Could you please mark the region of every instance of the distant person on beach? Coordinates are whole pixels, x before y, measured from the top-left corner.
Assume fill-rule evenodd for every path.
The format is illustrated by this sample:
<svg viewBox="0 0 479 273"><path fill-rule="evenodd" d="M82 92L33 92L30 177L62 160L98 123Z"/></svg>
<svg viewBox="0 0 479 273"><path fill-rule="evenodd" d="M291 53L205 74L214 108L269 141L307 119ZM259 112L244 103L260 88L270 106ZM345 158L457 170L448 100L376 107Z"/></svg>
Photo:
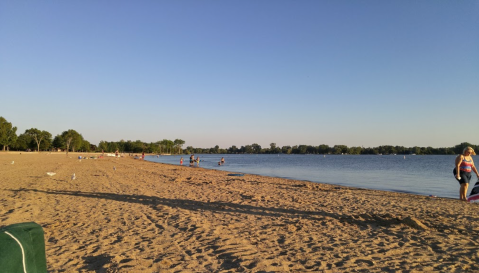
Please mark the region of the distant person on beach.
<svg viewBox="0 0 479 273"><path fill-rule="evenodd" d="M183 165L183 157L181 157L180 160L180 165Z"/></svg>
<svg viewBox="0 0 479 273"><path fill-rule="evenodd" d="M117 149L115 152L115 157L118 157L119 151Z"/></svg>
<svg viewBox="0 0 479 273"><path fill-rule="evenodd" d="M196 159L197 167L199 167L200 159L198 156Z"/></svg>
<svg viewBox="0 0 479 273"><path fill-rule="evenodd" d="M145 157L145 153L143 151L142 155L142 159L143 161Z"/></svg>
<svg viewBox="0 0 479 273"><path fill-rule="evenodd" d="M463 153L457 156L455 162L455 167L453 171L456 179L460 184L460 200L467 201L466 195L467 195L468 188L471 178L471 171L474 171L479 180L479 174L475 166L471 155L477 155L471 147L468 147L463 150Z"/></svg>
<svg viewBox="0 0 479 273"><path fill-rule="evenodd" d="M222 156L220 163L221 161L221 165L223 165L225 162L224 156L223 158Z"/></svg>
<svg viewBox="0 0 479 273"><path fill-rule="evenodd" d="M194 164L194 157L193 153L190 157L190 166L193 166Z"/></svg>

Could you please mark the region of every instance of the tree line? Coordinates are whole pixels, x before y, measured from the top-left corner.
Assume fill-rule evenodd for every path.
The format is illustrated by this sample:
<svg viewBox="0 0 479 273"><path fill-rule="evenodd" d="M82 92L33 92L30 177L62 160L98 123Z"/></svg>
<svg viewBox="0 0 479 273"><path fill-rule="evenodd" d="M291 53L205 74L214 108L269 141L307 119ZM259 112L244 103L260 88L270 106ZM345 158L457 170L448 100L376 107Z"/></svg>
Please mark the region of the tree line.
<svg viewBox="0 0 479 273"><path fill-rule="evenodd" d="M166 139L162 139L164 140L153 142L147 143L140 140L133 141L129 140L125 141L125 140L116 141L109 142L101 140L96 150L100 152L113 152L118 151L122 153L143 153L141 152L156 154L184 154L182 147L185 141L180 139L175 139L174 141Z"/></svg>
<svg viewBox="0 0 479 273"><path fill-rule="evenodd" d="M284 146L280 147L273 143L268 147L263 148L257 143L238 147L234 145L226 149L221 148L217 145L211 148L197 148L190 146L183 149L185 141L181 139L170 140L166 139L159 141L147 143L140 140L133 141L129 140L111 141L101 141L97 146L84 139L82 135L76 131L72 129L67 130L53 137L51 133L35 128L28 129L23 133L17 136L17 127L14 126L4 118L0 116L0 145L4 151L8 150L25 151L54 151L61 150L67 152L103 152L112 153L118 151L122 153L136 153L171 154L281 154L350 154L354 155L365 154L400 154L435 155L460 154L466 146L477 150L479 146L465 142L451 147L438 148L428 147L410 147L386 145L370 148L354 146L338 145L331 146L323 144L317 146L307 145Z"/></svg>
<svg viewBox="0 0 479 273"><path fill-rule="evenodd" d="M393 154L410 155L408 154L425 155L452 155L461 153L465 147L471 147L476 150L479 146L464 142L463 143L450 147L439 148L427 147L417 147L419 146L410 147L386 145L375 147L358 147L360 146L349 147L345 145L337 145L331 146L323 144L317 146L311 145L304 145L286 146L278 147L275 143L271 143L269 147L263 148L258 144L255 143L250 145L242 146L240 148L233 146L225 150L220 149L222 153L240 153L263 154L333 154L340 154L361 155L373 154L375 155L382 154L386 155ZM211 150L215 151L215 149L209 149L211 154ZM191 150L196 150L192 148Z"/></svg>
<svg viewBox="0 0 479 273"><path fill-rule="evenodd" d="M0 146L4 151L8 150L19 151L65 151L68 155L68 152L105 152L112 153L117 151L121 152L136 153L153 153L166 154L164 153L174 154L183 153L182 145L186 142L180 139L170 140L166 139L152 143L147 143L139 140L135 141L126 141L122 140L115 142L100 141L99 145L92 144L88 141L78 132L72 129L67 130L53 137L51 133L47 131L34 128L28 129L23 133L17 136L17 127L14 126L3 117L0 116Z"/></svg>
<svg viewBox="0 0 479 273"><path fill-rule="evenodd" d="M87 152L94 151L96 147L82 137L84 136L72 129L67 130L53 138L51 133L47 131L34 128L28 129L23 133L17 136L16 132L18 127L15 127L4 118L0 116L0 146L2 146L3 151L9 150L24 151L52 151L60 149L67 152L72 151L72 152L79 151Z"/></svg>

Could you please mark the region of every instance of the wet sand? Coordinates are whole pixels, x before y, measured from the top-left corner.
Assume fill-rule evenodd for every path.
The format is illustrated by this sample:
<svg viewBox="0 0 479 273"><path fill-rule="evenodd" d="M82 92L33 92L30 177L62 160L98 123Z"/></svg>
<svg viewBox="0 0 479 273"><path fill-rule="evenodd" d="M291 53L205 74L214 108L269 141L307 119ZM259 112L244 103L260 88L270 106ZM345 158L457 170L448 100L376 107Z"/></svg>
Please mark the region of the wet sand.
<svg viewBox="0 0 479 273"><path fill-rule="evenodd" d="M44 228L48 272L479 272L479 205L456 200L344 187L253 175L227 176L228 172L146 162L128 157L78 160L78 154L48 153L0 153L0 226L33 221ZM55 176L48 176L46 172L55 172ZM70 179L75 172L76 180Z"/></svg>

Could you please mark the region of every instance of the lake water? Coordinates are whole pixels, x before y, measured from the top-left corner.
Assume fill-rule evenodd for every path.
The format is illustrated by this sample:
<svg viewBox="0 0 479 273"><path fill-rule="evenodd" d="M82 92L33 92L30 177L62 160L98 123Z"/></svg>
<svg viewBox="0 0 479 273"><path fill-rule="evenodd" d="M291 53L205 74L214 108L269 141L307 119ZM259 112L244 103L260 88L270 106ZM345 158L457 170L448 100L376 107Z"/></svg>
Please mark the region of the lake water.
<svg viewBox="0 0 479 273"><path fill-rule="evenodd" d="M201 160L200 167L235 172L285 178L361 188L401 192L423 195L432 195L458 199L459 191L459 183L454 179L452 171L454 167L455 155L361 155L291 155L281 154L277 155L225 154L198 154ZM150 161L178 165L182 156L184 160L183 166L189 166L189 155L181 156L148 156L144 158ZM217 165L221 157L225 157L225 164L221 166ZM475 174L469 188L469 193L476 180Z"/></svg>

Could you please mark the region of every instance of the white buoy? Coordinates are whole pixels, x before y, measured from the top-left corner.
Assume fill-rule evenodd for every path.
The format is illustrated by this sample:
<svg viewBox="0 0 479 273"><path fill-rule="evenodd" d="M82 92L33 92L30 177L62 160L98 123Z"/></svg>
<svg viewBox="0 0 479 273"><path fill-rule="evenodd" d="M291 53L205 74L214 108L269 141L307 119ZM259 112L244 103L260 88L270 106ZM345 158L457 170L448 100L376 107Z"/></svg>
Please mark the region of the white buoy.
<svg viewBox="0 0 479 273"><path fill-rule="evenodd" d="M77 179L76 178L75 174L74 172L71 178L73 180Z"/></svg>
<svg viewBox="0 0 479 273"><path fill-rule="evenodd" d="M46 174L50 176L53 176L57 173L51 172L47 172Z"/></svg>

